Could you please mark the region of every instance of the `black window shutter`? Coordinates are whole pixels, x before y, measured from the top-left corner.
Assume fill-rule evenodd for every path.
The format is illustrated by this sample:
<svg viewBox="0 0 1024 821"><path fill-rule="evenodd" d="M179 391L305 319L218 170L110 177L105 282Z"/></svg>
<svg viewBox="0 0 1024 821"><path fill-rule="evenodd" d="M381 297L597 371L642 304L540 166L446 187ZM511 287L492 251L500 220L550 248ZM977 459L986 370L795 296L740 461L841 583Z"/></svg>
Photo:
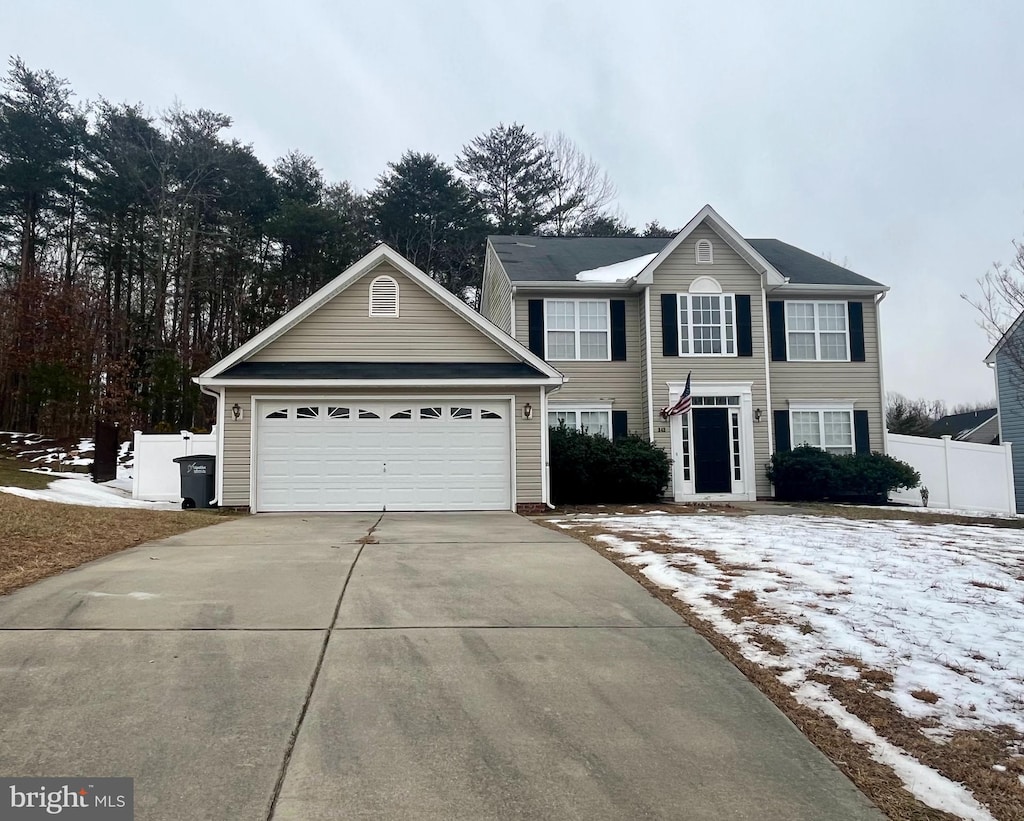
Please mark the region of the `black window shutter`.
<svg viewBox="0 0 1024 821"><path fill-rule="evenodd" d="M854 420L855 447L856 453L870 453L870 440L869 435L868 412L865 410L853 410Z"/></svg>
<svg viewBox="0 0 1024 821"><path fill-rule="evenodd" d="M530 299L528 303L528 346L531 352L540 357L544 358L544 301L539 299Z"/></svg>
<svg viewBox="0 0 1024 821"><path fill-rule="evenodd" d="M850 349L851 361L860 362L865 362L865 348L863 314L863 304L859 302L848 302L850 341Z"/></svg>
<svg viewBox="0 0 1024 821"><path fill-rule="evenodd" d="M781 301L769 301L768 306L770 333L770 357L772 361L787 361L785 321L785 304Z"/></svg>
<svg viewBox="0 0 1024 821"><path fill-rule="evenodd" d="M679 355L679 314L676 294L661 294L663 355L667 357L674 357Z"/></svg>
<svg viewBox="0 0 1024 821"><path fill-rule="evenodd" d="M785 410L775 410L774 415L775 439L775 452L791 451L791 443L789 413Z"/></svg>
<svg viewBox="0 0 1024 821"><path fill-rule="evenodd" d="M737 326L736 330L737 348L737 355L743 357L749 357L753 355L752 342L751 297L747 295L736 295L736 318Z"/></svg>
<svg viewBox="0 0 1024 821"><path fill-rule="evenodd" d="M610 300L611 353L611 361L625 361L627 357L625 307L625 300Z"/></svg>
<svg viewBox="0 0 1024 821"><path fill-rule="evenodd" d="M626 411L622 411L612 410L612 438L616 440L624 437L628 435L628 419Z"/></svg>

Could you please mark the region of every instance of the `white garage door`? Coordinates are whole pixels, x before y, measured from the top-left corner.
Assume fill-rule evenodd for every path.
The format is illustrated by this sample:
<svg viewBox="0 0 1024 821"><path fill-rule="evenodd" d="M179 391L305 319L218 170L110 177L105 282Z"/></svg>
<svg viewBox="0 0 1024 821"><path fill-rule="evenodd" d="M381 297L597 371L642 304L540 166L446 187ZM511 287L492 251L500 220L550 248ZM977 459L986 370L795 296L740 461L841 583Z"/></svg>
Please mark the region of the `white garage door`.
<svg viewBox="0 0 1024 821"><path fill-rule="evenodd" d="M340 400L262 401L257 404L256 509L260 511L437 510L508 510L511 506L510 402L469 400L379 402Z"/></svg>

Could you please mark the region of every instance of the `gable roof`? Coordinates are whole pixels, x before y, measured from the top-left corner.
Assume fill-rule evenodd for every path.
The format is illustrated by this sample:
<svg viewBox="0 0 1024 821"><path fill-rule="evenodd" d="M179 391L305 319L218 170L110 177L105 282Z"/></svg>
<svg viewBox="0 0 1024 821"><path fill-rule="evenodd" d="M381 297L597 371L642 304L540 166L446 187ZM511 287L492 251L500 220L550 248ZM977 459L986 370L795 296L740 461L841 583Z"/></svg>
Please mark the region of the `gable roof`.
<svg viewBox="0 0 1024 821"><path fill-rule="evenodd" d="M991 420L997 415L997 408L991 408L962 413L946 415L933 422L930 428L931 435L938 437L948 435L955 439L960 439Z"/></svg>
<svg viewBox="0 0 1024 821"><path fill-rule="evenodd" d="M650 285L653 281L653 273L693 232L699 226L706 223L717 234L742 258L759 274L766 276L766 282L777 286L786 283L785 277L779 272L741 237L736 230L717 214L708 203L665 245L655 258L644 269L636 279L641 283Z"/></svg>
<svg viewBox="0 0 1024 821"><path fill-rule="evenodd" d="M854 286L884 288L882 284L777 239L742 239L710 206L706 206L675 237L665 238L636 237L559 237L495 235L488 239L512 283L527 285L532 282L576 282L577 273L607 266L655 253L659 256L646 267L652 270L702 222L707 218L716 232L735 249L737 245L756 269L777 272L776 284Z"/></svg>
<svg viewBox="0 0 1024 821"><path fill-rule="evenodd" d="M381 244L264 330L220 360L194 380L199 384L211 384L219 378L230 378L227 372L297 325L321 307L383 262L388 262L494 342L501 348L527 365L537 374L533 377L561 384L564 380L563 375L514 339L502 331L443 287L389 246Z"/></svg>

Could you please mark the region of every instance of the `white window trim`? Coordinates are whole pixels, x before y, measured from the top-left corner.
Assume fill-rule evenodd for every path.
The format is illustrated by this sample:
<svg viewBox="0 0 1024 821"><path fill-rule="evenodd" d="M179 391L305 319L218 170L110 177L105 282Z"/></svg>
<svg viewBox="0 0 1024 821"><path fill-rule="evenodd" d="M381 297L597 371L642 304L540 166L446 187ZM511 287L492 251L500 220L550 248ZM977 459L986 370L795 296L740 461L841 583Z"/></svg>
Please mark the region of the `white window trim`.
<svg viewBox="0 0 1024 821"><path fill-rule="evenodd" d="M369 295L368 316L378 318L398 318L400 315L399 304L400 306L400 288L398 282L395 278L388 275L381 275L376 277L371 281L369 289ZM375 311L374 306L375 289L378 283L384 283L385 281L394 286L394 312L389 312Z"/></svg>
<svg viewBox="0 0 1024 821"><path fill-rule="evenodd" d="M784 300L784 313L786 336L786 355L787 361L800 362L823 362L830 363L851 361L849 306L848 301L826 300ZM820 338L821 333L834 334L838 331L821 331L818 313L818 306L825 304L842 305L844 313L846 327L844 332L845 338L845 359L822 359L820 353L821 349ZM790 337L789 308L790 304L805 304L814 306L815 329L812 331L793 330L792 333L814 333L815 355L813 359L799 358L793 357L790 348Z"/></svg>
<svg viewBox="0 0 1024 821"><path fill-rule="evenodd" d="M793 432L793 412L814 412L818 414L819 440L822 444L818 448L828 451L825 445L824 417L823 412L844 412L849 414L851 438L851 453L857 454L856 431L854 413L854 403L850 400L834 400L796 401L790 400L788 410L791 441L792 448L799 447L802 443L796 442Z"/></svg>
<svg viewBox="0 0 1024 821"><path fill-rule="evenodd" d="M677 329L679 353L678 357L721 358L733 358L738 356L738 337L736 295L732 293L695 292L697 293L677 293ZM690 300L695 297L716 297L722 300L729 298L732 302L732 339L733 351L729 353L725 351L726 345L724 302L719 305L723 320L720 326L722 333L721 340L723 353L693 353L693 340L688 333L693 326L692 317L692 304ZM683 300L686 300L688 334L686 338L689 353L682 352L684 338L681 311Z"/></svg>
<svg viewBox="0 0 1024 821"><path fill-rule="evenodd" d="M714 254L713 249L713 243L707 239L698 239L694 246L695 260L695 264L702 265L713 264L713 258ZM700 250L702 246L706 246L708 250L708 261L701 261L700 256Z"/></svg>
<svg viewBox="0 0 1024 821"><path fill-rule="evenodd" d="M547 404L546 414L561 412L572 412L577 413L577 419L580 419L579 414L584 412L603 413L607 414L607 434L609 439L613 438L612 421L612 403L558 403L549 401ZM545 421L547 424L547 415L545 415ZM548 428L553 427L548 423Z"/></svg>
<svg viewBox="0 0 1024 821"><path fill-rule="evenodd" d="M611 330L610 299L572 298L552 298L544 300L544 341L545 361L550 362L558 361L573 362L592 362L611 361ZM580 359L580 340L581 330L579 326L579 313L578 306L580 302L596 302L605 304L608 327L605 332L607 337L606 356L602 358L590 359ZM557 329L549 329L548 324L549 311L547 306L553 302L571 302L575 305L576 329L572 331L575 335L575 357L571 359L553 359L548 356L548 337L549 331L560 332L570 332Z"/></svg>

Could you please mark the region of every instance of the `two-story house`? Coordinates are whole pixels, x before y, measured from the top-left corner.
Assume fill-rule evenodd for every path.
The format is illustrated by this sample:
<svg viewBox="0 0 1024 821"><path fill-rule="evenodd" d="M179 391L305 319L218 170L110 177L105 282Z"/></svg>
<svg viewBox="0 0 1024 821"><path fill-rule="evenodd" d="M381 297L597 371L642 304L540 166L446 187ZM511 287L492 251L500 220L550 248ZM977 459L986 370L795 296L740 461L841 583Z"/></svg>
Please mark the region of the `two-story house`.
<svg viewBox="0 0 1024 821"><path fill-rule="evenodd" d="M492 237L488 243L480 313L473 310L392 249L382 244L292 310L196 378L202 390L217 399L216 502L261 511L427 510L539 510L549 501L548 429L560 421L612 436L635 431L670 451L673 461L673 499L750 499L771 494L763 469L772 452L804 441L837 452L884 450L878 307L886 287L777 240L744 240L708 206L672 239ZM664 419L658 411L678 400L691 373L692 411Z"/></svg>
<svg viewBox="0 0 1024 821"><path fill-rule="evenodd" d="M567 383L547 394L540 412L550 425L565 424L613 436L632 432L648 437L671 454L673 467L670 495L676 500L751 500L772 493L764 471L772 453L804 442L838 453L885 450L879 307L888 287L776 239L745 239L707 205L673 238L582 238L491 236L488 241L480 307L484 316L567 377ZM692 411L664 418L659 411L676 403L691 376Z"/></svg>

